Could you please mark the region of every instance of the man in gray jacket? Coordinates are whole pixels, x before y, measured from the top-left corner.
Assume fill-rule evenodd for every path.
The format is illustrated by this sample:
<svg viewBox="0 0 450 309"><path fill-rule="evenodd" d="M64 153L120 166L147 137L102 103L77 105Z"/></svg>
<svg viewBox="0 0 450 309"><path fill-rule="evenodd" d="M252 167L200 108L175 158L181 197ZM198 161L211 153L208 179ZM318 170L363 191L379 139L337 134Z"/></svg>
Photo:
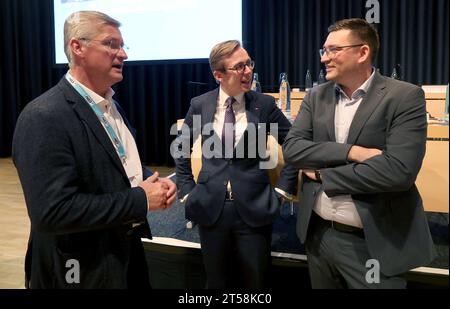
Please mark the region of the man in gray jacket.
<svg viewBox="0 0 450 309"><path fill-rule="evenodd" d="M404 288L407 284L402 274L415 267L428 264L433 259L433 246L420 195L414 183L424 158L427 126L424 93L420 88L410 84L381 76L372 66L379 47L379 39L376 30L363 19L340 20L330 27L326 42L320 51L321 62L325 64L327 83L314 88L306 95L296 120L283 145L283 152L286 162L304 170L297 229L300 240L305 243L312 288Z"/></svg>

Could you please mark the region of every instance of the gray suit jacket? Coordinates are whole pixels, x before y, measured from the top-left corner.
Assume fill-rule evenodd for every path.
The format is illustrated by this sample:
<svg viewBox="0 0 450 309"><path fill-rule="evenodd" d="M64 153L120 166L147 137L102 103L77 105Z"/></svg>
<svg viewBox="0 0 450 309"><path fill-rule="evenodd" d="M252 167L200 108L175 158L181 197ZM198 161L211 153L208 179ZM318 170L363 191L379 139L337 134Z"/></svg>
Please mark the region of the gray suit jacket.
<svg viewBox="0 0 450 309"><path fill-rule="evenodd" d="M361 218L370 255L380 262L381 271L387 276L402 273L412 268L428 264L433 259L433 245L421 198L415 184L415 180L420 169L425 152L427 126L424 95L421 89L411 84L384 77L376 73L368 92L358 108L350 128L347 144L336 143L334 120L337 97L334 83L330 82L313 88L304 99L298 116L282 147L285 161L301 169L321 169L323 185L305 177L301 189L297 228L297 233L302 243L306 240L309 220L316 198L322 189L330 197L347 194L351 195ZM347 155L352 145L383 150L383 154L372 158L361 163L347 162Z"/></svg>

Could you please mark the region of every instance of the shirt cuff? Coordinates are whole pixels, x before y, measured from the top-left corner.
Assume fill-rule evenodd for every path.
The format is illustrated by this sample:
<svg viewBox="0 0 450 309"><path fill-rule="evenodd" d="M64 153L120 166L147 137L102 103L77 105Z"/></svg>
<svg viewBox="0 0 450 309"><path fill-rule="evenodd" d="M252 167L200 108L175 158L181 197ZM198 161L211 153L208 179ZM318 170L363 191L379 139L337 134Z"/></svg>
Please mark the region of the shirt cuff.
<svg viewBox="0 0 450 309"><path fill-rule="evenodd" d="M275 191L281 195L287 200L289 201L293 201L295 197L294 195L288 193L281 189L276 187L277 188L274 188Z"/></svg>

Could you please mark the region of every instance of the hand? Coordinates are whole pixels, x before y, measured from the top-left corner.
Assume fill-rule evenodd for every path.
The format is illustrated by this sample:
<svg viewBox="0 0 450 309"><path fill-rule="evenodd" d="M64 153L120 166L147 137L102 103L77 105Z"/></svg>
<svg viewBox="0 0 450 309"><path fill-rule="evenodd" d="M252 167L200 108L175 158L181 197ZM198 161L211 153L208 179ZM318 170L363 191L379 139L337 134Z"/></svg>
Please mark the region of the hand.
<svg viewBox="0 0 450 309"><path fill-rule="evenodd" d="M165 208L170 208L174 202L176 198L176 187L175 183L168 178L159 178L158 181L167 185L168 190L166 195L167 201L166 199L166 204Z"/></svg>
<svg viewBox="0 0 450 309"><path fill-rule="evenodd" d="M315 181L317 181L317 179L315 175L315 170L302 170L303 173L309 178Z"/></svg>
<svg viewBox="0 0 450 309"><path fill-rule="evenodd" d="M348 161L351 161L359 163L381 154L382 154L382 151L378 149L374 148L366 148L359 146L353 145L350 150L348 154Z"/></svg>
<svg viewBox="0 0 450 309"><path fill-rule="evenodd" d="M155 172L155 173L144 181L137 185L143 189L144 189L147 198L148 204L148 210L151 211L161 209L165 209L167 201L167 194L169 190L169 186L164 182L158 181L159 172Z"/></svg>

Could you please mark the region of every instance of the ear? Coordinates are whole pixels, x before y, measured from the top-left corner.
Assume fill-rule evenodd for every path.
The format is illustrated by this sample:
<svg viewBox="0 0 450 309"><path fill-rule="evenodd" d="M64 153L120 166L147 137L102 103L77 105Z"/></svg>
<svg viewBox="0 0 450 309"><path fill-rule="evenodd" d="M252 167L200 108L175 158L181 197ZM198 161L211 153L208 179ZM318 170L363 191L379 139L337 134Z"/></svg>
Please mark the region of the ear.
<svg viewBox="0 0 450 309"><path fill-rule="evenodd" d="M82 56L82 55L84 51L84 47L78 39L73 38L69 41L69 45L72 51L72 54L75 55Z"/></svg>
<svg viewBox="0 0 450 309"><path fill-rule="evenodd" d="M370 61L370 49L368 45L363 45L360 49L360 57L358 61L360 63L367 62L365 61Z"/></svg>
<svg viewBox="0 0 450 309"><path fill-rule="evenodd" d="M220 71L216 70L214 70L213 75L216 81L216 82L220 84L223 78L224 73Z"/></svg>

